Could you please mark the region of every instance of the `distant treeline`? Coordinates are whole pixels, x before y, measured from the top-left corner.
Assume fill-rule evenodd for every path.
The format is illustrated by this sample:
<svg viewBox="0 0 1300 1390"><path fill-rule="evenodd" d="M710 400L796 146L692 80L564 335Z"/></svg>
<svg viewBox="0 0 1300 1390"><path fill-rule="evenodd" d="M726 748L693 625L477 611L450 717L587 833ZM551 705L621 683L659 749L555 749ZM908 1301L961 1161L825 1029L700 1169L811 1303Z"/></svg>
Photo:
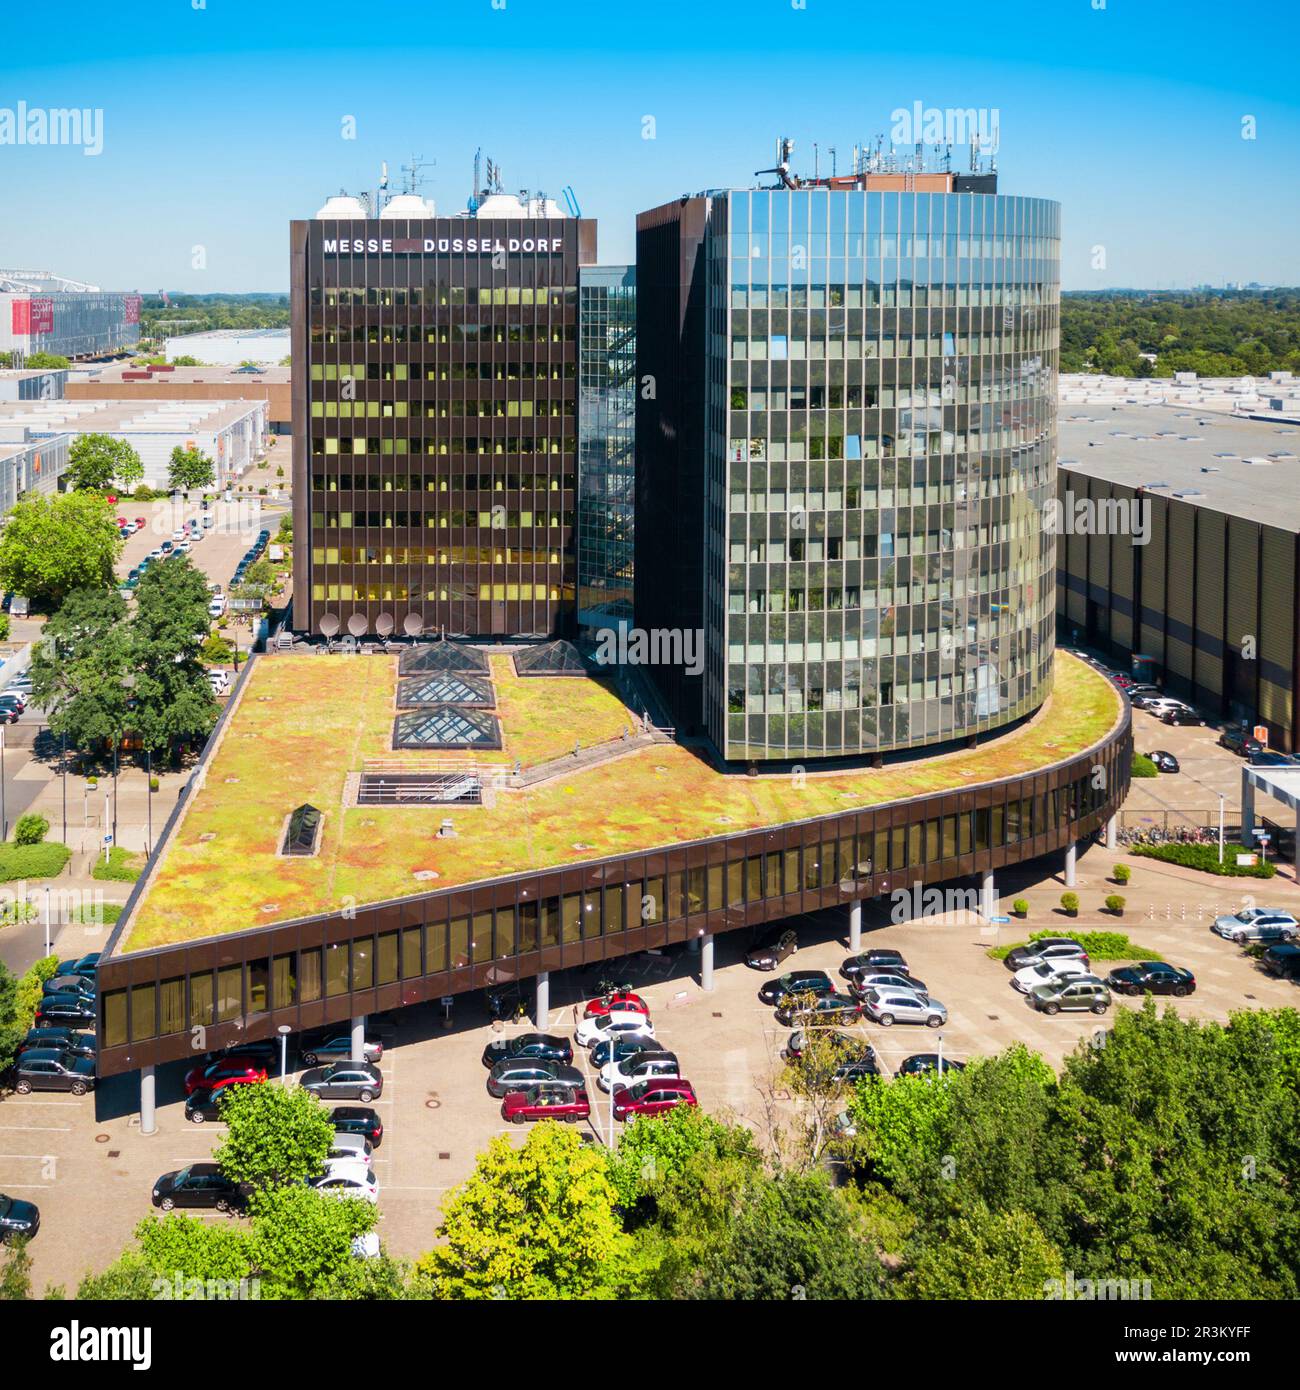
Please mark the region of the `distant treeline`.
<svg viewBox="0 0 1300 1390"><path fill-rule="evenodd" d="M285 328L289 322L289 298L287 294L215 294L193 295L176 293L169 295L165 304L160 295L144 295L141 310L141 336L149 339L221 329Z"/></svg>
<svg viewBox="0 0 1300 1390"><path fill-rule="evenodd" d="M1300 373L1300 288L1253 291L1157 292L1132 291L1062 295L1060 369L1065 372L1095 371L1130 377L1168 377L1185 370L1212 377L1265 374L1278 369ZM1154 364L1140 354L1157 354Z"/></svg>

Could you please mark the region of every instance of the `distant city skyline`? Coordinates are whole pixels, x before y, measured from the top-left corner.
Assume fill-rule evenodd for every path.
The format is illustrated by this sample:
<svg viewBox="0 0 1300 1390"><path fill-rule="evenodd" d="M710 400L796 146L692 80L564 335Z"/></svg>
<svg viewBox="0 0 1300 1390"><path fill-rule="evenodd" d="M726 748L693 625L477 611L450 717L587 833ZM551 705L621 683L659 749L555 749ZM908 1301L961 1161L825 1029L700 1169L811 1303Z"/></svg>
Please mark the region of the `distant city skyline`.
<svg viewBox="0 0 1300 1390"><path fill-rule="evenodd" d="M395 190L414 154L429 164L421 191L445 216L466 206L476 148L500 163L506 191L573 188L584 215L599 219L601 261L632 259L636 212L690 191L755 185L754 171L772 166L775 137L793 136L797 172L831 169L848 170L852 147L895 135L965 135L967 115L996 140L1001 192L1056 198L1063 206L1062 284L1067 291L1292 285L1300 279L1293 234L1300 212L1300 115L1286 43L1206 41L1223 30L1223 9L1204 0L1064 0L1049 9L1028 0L1006 0L978 11L949 0L928 6L924 27L904 7L867 13L849 0L775 0L763 7L725 0L708 7L664 0L649 12L614 12L597 0L451 0L427 9L381 0L368 4L204 0L131 12L73 0L61 7L58 38L35 10L8 15L0 75L0 194L9 215L0 231L0 265L45 270L115 289L198 293L285 292L288 279L288 221L313 214L330 193L373 187L384 159ZM1284 34L1294 19L1281 0L1267 0L1250 10L1251 35Z"/></svg>

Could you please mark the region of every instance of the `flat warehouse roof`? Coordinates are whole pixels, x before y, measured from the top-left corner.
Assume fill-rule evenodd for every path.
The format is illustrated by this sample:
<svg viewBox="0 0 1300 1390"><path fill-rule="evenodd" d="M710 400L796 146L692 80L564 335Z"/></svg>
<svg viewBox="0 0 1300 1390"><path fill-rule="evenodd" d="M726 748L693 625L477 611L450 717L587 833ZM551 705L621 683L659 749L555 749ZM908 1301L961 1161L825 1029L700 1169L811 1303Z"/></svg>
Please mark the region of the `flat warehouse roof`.
<svg viewBox="0 0 1300 1390"><path fill-rule="evenodd" d="M1300 532L1300 427L1242 419L1220 413L1198 413L1194 406L1061 404L1058 425L1059 467L1132 488L1168 484L1151 491L1153 496L1171 497L1183 490L1199 494L1178 500L1277 527Z"/></svg>
<svg viewBox="0 0 1300 1390"><path fill-rule="evenodd" d="M1122 717L1121 701L1110 681L1074 657L1057 654L1054 693L1032 721L981 746L893 765L795 777L723 774L689 748L666 742L624 744L635 720L608 682L584 677L519 677L508 655L492 655L491 675L503 745L499 751L393 750L398 674L397 657L301 654L256 657L186 802L138 891L115 949L132 951L258 927L364 904L842 813L934 792L955 791L1049 766L1098 744ZM476 769L485 790L482 804L355 804L361 776L426 774L430 784L458 769ZM306 802L324 813L316 856L287 859L279 854L288 815ZM449 819L455 836L439 837L439 827Z"/></svg>

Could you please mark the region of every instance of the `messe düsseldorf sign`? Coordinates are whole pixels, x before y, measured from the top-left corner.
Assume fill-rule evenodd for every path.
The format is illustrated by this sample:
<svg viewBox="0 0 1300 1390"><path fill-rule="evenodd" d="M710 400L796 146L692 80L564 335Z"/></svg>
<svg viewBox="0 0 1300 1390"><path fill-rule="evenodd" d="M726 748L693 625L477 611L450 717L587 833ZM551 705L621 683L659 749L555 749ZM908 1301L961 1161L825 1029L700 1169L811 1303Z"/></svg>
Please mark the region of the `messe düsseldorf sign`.
<svg viewBox="0 0 1300 1390"><path fill-rule="evenodd" d="M463 254L542 253L557 254L563 251L563 239L559 237L505 237L466 237L387 238L383 237L322 238L322 249L325 254Z"/></svg>

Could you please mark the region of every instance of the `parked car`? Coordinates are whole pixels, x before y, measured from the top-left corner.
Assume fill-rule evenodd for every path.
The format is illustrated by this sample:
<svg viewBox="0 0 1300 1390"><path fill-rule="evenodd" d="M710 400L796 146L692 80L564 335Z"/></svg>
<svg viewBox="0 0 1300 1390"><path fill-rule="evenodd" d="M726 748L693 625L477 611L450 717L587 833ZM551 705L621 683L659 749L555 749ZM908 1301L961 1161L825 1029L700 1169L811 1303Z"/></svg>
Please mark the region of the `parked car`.
<svg viewBox="0 0 1300 1390"><path fill-rule="evenodd" d="M925 1075L964 1070L965 1062L932 1053L924 1053L911 1055L900 1064L895 1075L900 1076Z"/></svg>
<svg viewBox="0 0 1300 1390"><path fill-rule="evenodd" d="M1192 971L1163 962L1144 961L1130 966L1117 967L1110 972L1106 982L1109 988L1117 992L1133 996L1146 992L1184 997L1195 992L1196 981Z"/></svg>
<svg viewBox="0 0 1300 1390"><path fill-rule="evenodd" d="M907 974L908 970L907 964L901 953L895 950L878 949L864 952L846 958L841 964L839 974L848 980L863 974L884 970Z"/></svg>
<svg viewBox="0 0 1300 1390"><path fill-rule="evenodd" d="M929 995L925 983L905 973L886 970L879 970L858 976L850 981L849 990L856 998L861 999L869 989L894 987L906 989L923 996Z"/></svg>
<svg viewBox="0 0 1300 1390"><path fill-rule="evenodd" d="M69 973L82 975L94 979L101 956L101 952L90 952L80 957L74 964L72 969Z"/></svg>
<svg viewBox="0 0 1300 1390"><path fill-rule="evenodd" d="M187 1073L184 1080L185 1093L189 1095L200 1089L219 1089L228 1084L259 1083L267 1081L267 1069L252 1059L239 1056L220 1059L205 1066L196 1066Z"/></svg>
<svg viewBox="0 0 1300 1390"><path fill-rule="evenodd" d="M549 1118L574 1123L587 1119L592 1111L586 1090L573 1090L564 1086L548 1084L534 1087L526 1091L509 1092L502 1100L501 1117L509 1123L518 1124Z"/></svg>
<svg viewBox="0 0 1300 1390"><path fill-rule="evenodd" d="M1263 752L1265 746L1241 727L1226 728L1221 732L1217 741L1219 745L1240 756L1249 758Z"/></svg>
<svg viewBox="0 0 1300 1390"><path fill-rule="evenodd" d="M1211 929L1215 933L1236 943L1261 942L1272 943L1290 941L1300 934L1300 923L1294 915L1283 910L1266 908L1247 908L1237 913L1216 917Z"/></svg>
<svg viewBox="0 0 1300 1390"><path fill-rule="evenodd" d="M585 1074L575 1067L559 1062L508 1059L494 1066L487 1078L487 1093L498 1099L513 1091L528 1090L540 1085L551 1085L579 1091L585 1088Z"/></svg>
<svg viewBox="0 0 1300 1390"><path fill-rule="evenodd" d="M0 1242L20 1238L29 1240L37 1234L40 1224L39 1209L35 1204L0 1193Z"/></svg>
<svg viewBox="0 0 1300 1390"><path fill-rule="evenodd" d="M647 1034L637 1034L633 1033L599 1042L592 1048L589 1055L592 1066L598 1070L602 1069L612 1061L619 1061L636 1054L660 1049L660 1044Z"/></svg>
<svg viewBox="0 0 1300 1390"><path fill-rule="evenodd" d="M242 1042L207 1053L202 1060L204 1066L230 1059L239 1059L261 1067L269 1073L274 1069L278 1070L280 1059L280 1046L278 1038ZM291 1049L286 1048L286 1061L291 1054Z"/></svg>
<svg viewBox="0 0 1300 1390"><path fill-rule="evenodd" d="M361 1107L337 1107L332 1112L330 1118L335 1128L336 1134L359 1134L368 1140L372 1147L378 1147L381 1142L383 1134L383 1126L376 1112L372 1109Z"/></svg>
<svg viewBox="0 0 1300 1390"><path fill-rule="evenodd" d="M764 971L773 971L798 949L798 932L792 927L776 927L768 930L746 954L745 963L751 968Z"/></svg>
<svg viewBox="0 0 1300 1390"><path fill-rule="evenodd" d="M1285 979L1300 979L1300 945L1288 943L1271 946L1263 952L1261 963L1270 974Z"/></svg>
<svg viewBox="0 0 1300 1390"><path fill-rule="evenodd" d="M649 1017L649 1006L642 997L628 990L620 990L588 1001L584 1009L584 1018L597 1018L613 1012L635 1012Z"/></svg>
<svg viewBox="0 0 1300 1390"><path fill-rule="evenodd" d="M805 1026L849 1022L856 1018L862 1011L862 1004L851 996L834 992L816 995L801 992L784 996L775 1012L776 1021L783 1026L789 1026L797 1022Z"/></svg>
<svg viewBox="0 0 1300 1390"><path fill-rule="evenodd" d="M644 1080L680 1077L680 1064L676 1054L666 1051L644 1051L625 1058L607 1063L598 1074L597 1083L601 1090L608 1092L612 1089L633 1086Z"/></svg>
<svg viewBox="0 0 1300 1390"><path fill-rule="evenodd" d="M1053 982L1060 979L1088 975L1090 966L1078 957L1066 956L1042 961L1016 971L1010 983L1018 992L1026 994L1039 985Z"/></svg>
<svg viewBox="0 0 1300 1390"><path fill-rule="evenodd" d="M58 1049L76 1056L95 1058L97 1051L95 1035L59 1027L32 1029L25 1036L18 1049L19 1054L34 1049Z"/></svg>
<svg viewBox="0 0 1300 1390"><path fill-rule="evenodd" d="M185 1104L185 1118L193 1123L199 1124L220 1119L221 1104L227 1092L226 1087L218 1088L201 1088L188 1095Z"/></svg>
<svg viewBox="0 0 1300 1390"><path fill-rule="evenodd" d="M311 1035L311 1041L304 1041L301 1053L302 1062L307 1066L314 1067L326 1061L351 1059L351 1036L349 1031ZM376 1037L367 1032L364 1041L364 1061L376 1064L383 1056L383 1043Z"/></svg>
<svg viewBox="0 0 1300 1390"><path fill-rule="evenodd" d="M632 1011L619 1010L596 1018L584 1018L579 1024L575 1034L575 1041L581 1046L589 1048L599 1041L622 1034L635 1034L654 1037L654 1026L646 1015Z"/></svg>
<svg viewBox="0 0 1300 1390"><path fill-rule="evenodd" d="M1157 713L1162 722L1172 726L1200 726L1204 722L1202 718L1195 710L1185 706L1166 706Z"/></svg>
<svg viewBox="0 0 1300 1390"><path fill-rule="evenodd" d="M613 1094L613 1112L616 1119L623 1120L640 1115L651 1115L664 1113L681 1105L697 1106L697 1098L689 1081L678 1078L647 1080L629 1088L619 1088Z"/></svg>
<svg viewBox="0 0 1300 1390"><path fill-rule="evenodd" d="M891 1026L896 1023L916 1023L935 1028L946 1023L948 1015L946 1007L936 1000L923 997L913 992L892 988L868 991L862 1002L862 1010L871 1020L884 1026Z"/></svg>
<svg viewBox="0 0 1300 1390"><path fill-rule="evenodd" d="M368 1103L381 1095L383 1090L383 1076L373 1064L342 1061L332 1065L309 1069L302 1074L299 1084L323 1100L350 1099Z"/></svg>
<svg viewBox="0 0 1300 1390"><path fill-rule="evenodd" d="M340 1133L336 1131L326 1156L326 1161L350 1159L364 1162L369 1166L372 1153L371 1145L364 1135L350 1132Z"/></svg>
<svg viewBox="0 0 1300 1390"><path fill-rule="evenodd" d="M513 1037L495 1039L487 1044L482 1055L483 1065L490 1068L506 1058L548 1060L571 1063L573 1058L573 1047L569 1039L561 1036L532 1032L517 1035Z"/></svg>
<svg viewBox="0 0 1300 1390"><path fill-rule="evenodd" d="M1157 749L1150 752L1146 755L1155 765L1161 773L1171 774L1180 772L1180 765L1177 758L1171 753L1166 750Z"/></svg>
<svg viewBox="0 0 1300 1390"><path fill-rule="evenodd" d="M1035 1009L1050 1015L1065 1011L1089 1010L1097 1014L1104 1014L1111 1003L1110 990L1103 981L1094 976L1083 976L1050 982L1036 987L1027 994L1028 1001Z"/></svg>
<svg viewBox="0 0 1300 1390"><path fill-rule="evenodd" d="M96 994L96 985L94 980L78 975L63 975L53 977L43 983L42 993L47 996L68 994L81 997L93 1002Z"/></svg>
<svg viewBox="0 0 1300 1390"><path fill-rule="evenodd" d="M1081 943L1071 938L1059 937L1045 937L1012 949L1005 958L1006 967L1013 972L1043 961L1066 958L1076 959L1087 969L1091 962Z"/></svg>
<svg viewBox="0 0 1300 1390"><path fill-rule="evenodd" d="M365 1162L350 1158L341 1160L327 1160L324 1171L320 1176L308 1180L310 1186L326 1195L362 1199L374 1204L378 1199L378 1185L374 1172Z"/></svg>
<svg viewBox="0 0 1300 1390"><path fill-rule="evenodd" d="M37 1006L35 1021L37 1027L43 1027L47 1025L79 1027L88 1025L92 1027L96 1024L96 1008L94 1000L79 994L44 995Z"/></svg>
<svg viewBox="0 0 1300 1390"><path fill-rule="evenodd" d="M237 1210L243 1208L245 1197L239 1186L223 1175L216 1163L194 1163L182 1169L162 1175L153 1185L152 1204L164 1211L183 1208L215 1209L220 1211Z"/></svg>
<svg viewBox="0 0 1300 1390"><path fill-rule="evenodd" d="M801 970L786 973L776 979L765 982L758 992L758 998L763 1004L776 1005L785 995L798 994L822 994L835 992L835 985L828 974L821 970Z"/></svg>
<svg viewBox="0 0 1300 1390"><path fill-rule="evenodd" d="M19 1055L15 1061L13 1068L15 1092L26 1095L34 1091L65 1091L80 1096L95 1087L95 1058L81 1056L56 1048L33 1048Z"/></svg>

